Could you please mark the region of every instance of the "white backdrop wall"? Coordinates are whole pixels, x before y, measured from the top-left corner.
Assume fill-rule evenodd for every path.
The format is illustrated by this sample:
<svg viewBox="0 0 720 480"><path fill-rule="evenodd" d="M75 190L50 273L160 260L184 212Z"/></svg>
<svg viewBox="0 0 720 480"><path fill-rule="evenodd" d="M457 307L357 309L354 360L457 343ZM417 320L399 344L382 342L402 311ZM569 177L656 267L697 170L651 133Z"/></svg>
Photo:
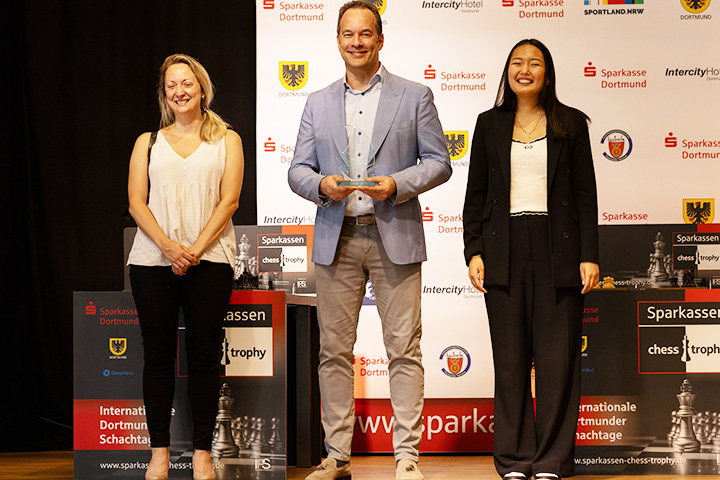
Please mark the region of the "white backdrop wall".
<svg viewBox="0 0 720 480"><path fill-rule="evenodd" d="M493 396L492 357L483 297L469 285L462 253L462 209L473 130L477 115L493 105L505 60L511 47L520 39L534 37L544 42L552 52L556 67L558 96L563 102L582 110L592 118L590 130L598 187L600 224L683 223L683 199L714 200L720 176L720 132L716 118L720 109L720 48L720 0L700 2L695 10L684 0L625 0L621 6L617 0L478 0L472 1L376 0L382 14L385 44L379 56L388 71L432 87L444 132L465 134L466 145L453 160L453 175L449 182L421 196L429 258L423 268L423 345L427 399L487 399ZM297 1L257 0L257 139L258 225L313 224L316 206L293 194L287 185L287 172L307 95L330 84L345 73L335 40L337 12L343 1ZM365 307L362 312L356 354L356 393L359 398L388 398L387 373L376 308ZM297 85L288 85L281 75L283 64L306 67ZM448 375L448 356L462 359L461 375ZM621 153L609 147L610 140L623 142Z"/></svg>

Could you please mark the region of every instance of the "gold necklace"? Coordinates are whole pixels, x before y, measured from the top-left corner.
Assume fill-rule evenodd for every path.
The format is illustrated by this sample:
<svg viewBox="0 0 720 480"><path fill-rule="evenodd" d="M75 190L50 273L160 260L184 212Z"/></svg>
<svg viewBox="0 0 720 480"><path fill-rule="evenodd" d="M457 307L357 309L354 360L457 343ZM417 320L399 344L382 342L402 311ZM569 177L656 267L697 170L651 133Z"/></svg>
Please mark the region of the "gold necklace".
<svg viewBox="0 0 720 480"><path fill-rule="evenodd" d="M523 128L516 116L515 121L515 125L523 131L526 135L528 140L530 140L532 136L532 133L536 130L540 123L543 117L543 115L539 115L537 121L536 119L535 125L530 132L529 132Z"/></svg>

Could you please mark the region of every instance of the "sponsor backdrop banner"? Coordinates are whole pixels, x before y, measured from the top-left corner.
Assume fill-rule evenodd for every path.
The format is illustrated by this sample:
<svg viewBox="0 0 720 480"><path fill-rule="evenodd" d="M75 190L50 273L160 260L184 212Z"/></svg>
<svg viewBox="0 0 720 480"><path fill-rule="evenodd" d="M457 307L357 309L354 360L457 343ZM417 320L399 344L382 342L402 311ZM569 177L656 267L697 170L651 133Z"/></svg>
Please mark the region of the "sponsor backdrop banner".
<svg viewBox="0 0 720 480"><path fill-rule="evenodd" d="M137 312L130 292L75 292L74 297L74 436L75 479L132 479L143 475L151 456L142 393L143 350ZM239 292L235 291L232 296L223 327L224 335L221 350L221 395L212 448L218 479L241 478L272 480L285 478L286 381L285 318L285 292ZM184 328L181 321L175 397L171 429L171 478L191 478L192 434L188 399Z"/></svg>
<svg viewBox="0 0 720 480"><path fill-rule="evenodd" d="M720 46L717 34L720 0L492 0L375 0L382 16L385 42L380 59L390 72L424 84L432 88L452 159L453 176L448 183L421 196L429 258L423 270L423 344L427 399L423 451L487 451L491 450L493 379L491 352L484 300L469 284L462 254L462 206L476 115L492 107L508 51L520 38L537 37L549 46L556 64L558 98L584 111L592 118L590 132L599 192L599 224L606 226L681 224L677 232L696 230L692 224L712 223L720 166L720 139L714 118L720 106L720 60L710 54ZM302 1L257 0L257 157L258 225L314 224L315 206L291 193L286 180L301 116L308 95L343 76L344 68L335 42L337 13L344 0ZM356 394L359 399L355 443L357 451L389 451L387 365L371 284L361 316L355 359ZM616 254L626 258L625 245L636 240L641 255L633 257L631 266L608 267L630 286L649 281L648 257L654 255L657 229L648 236L645 230L618 238L608 229L604 241L612 253L602 256L604 262ZM588 404L638 405L622 417L625 440L643 430L649 411L611 380L597 395L588 390ZM667 325L664 330L640 324L635 316L627 333L634 353L640 330L645 342L653 338L651 332L685 329L691 342L705 335L711 325ZM718 256L718 245L689 238L685 258L702 255L708 263ZM614 447L620 441L590 436L577 441L588 448ZM673 402L682 380L674 376L663 389ZM672 230L664 234L666 255L684 246L672 239ZM620 369L659 368L635 357ZM634 376L630 390L641 394ZM699 358L691 369L705 369ZM617 390L617 399L601 398ZM665 261L655 256L655 268ZM661 420L669 422L670 409ZM637 304L629 307L636 317ZM607 469L621 470L619 463Z"/></svg>

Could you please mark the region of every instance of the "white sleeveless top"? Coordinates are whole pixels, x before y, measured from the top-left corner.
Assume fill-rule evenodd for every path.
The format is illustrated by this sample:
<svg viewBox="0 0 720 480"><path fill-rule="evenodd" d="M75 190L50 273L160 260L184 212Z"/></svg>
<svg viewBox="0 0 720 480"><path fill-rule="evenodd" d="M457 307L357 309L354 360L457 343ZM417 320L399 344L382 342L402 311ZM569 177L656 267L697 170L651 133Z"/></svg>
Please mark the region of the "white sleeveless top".
<svg viewBox="0 0 720 480"><path fill-rule="evenodd" d="M158 224L168 238L190 248L208 222L220 200L220 185L225 165L226 151L224 138L216 143L203 142L191 155L184 159L174 151L160 130L152 148L148 171L150 186L148 207L153 214ZM170 263L151 239L138 228L128 260L128 264L148 266L170 266ZM235 234L231 220L226 227L217 240L211 243L198 260L235 265Z"/></svg>
<svg viewBox="0 0 720 480"><path fill-rule="evenodd" d="M544 136L531 142L526 143L513 139L511 147L510 162L510 216L529 215L547 215L547 137Z"/></svg>

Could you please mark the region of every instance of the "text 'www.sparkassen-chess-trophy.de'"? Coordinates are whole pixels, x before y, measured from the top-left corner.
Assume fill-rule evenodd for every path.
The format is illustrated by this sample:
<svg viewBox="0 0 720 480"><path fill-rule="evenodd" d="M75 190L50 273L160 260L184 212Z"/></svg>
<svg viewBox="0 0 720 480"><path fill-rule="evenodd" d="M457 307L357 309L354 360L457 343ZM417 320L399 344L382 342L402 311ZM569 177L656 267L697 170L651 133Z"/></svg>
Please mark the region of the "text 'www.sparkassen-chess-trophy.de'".
<svg viewBox="0 0 720 480"><path fill-rule="evenodd" d="M339 186L359 187L362 186L376 186L375 182L365 180L369 168L373 166L375 162L375 152L372 146L370 135L360 129L353 126L346 126L346 130L348 141L348 146L337 158L338 166L345 180L337 182Z"/></svg>

